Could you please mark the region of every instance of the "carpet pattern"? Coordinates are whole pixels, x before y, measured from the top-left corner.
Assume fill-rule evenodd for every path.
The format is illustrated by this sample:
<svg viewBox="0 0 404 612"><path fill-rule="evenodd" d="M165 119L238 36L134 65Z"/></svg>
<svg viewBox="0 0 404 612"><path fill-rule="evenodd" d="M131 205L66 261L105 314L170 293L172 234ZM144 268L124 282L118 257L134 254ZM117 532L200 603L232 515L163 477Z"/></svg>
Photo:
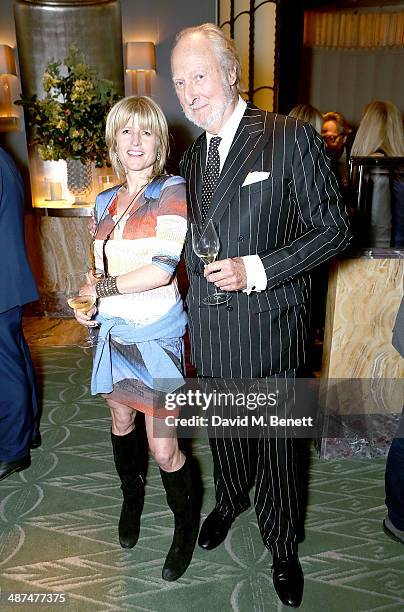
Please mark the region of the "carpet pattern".
<svg viewBox="0 0 404 612"><path fill-rule="evenodd" d="M42 447L32 452L32 466L26 471L13 475L0 483L0 610L15 609L109 611L131 610L156 612L212 610L250 612L264 612L283 609L273 589L270 569L271 556L261 543L253 507L237 519L224 545L213 551L207 552L197 548L191 565L184 577L173 583L163 582L160 572L172 538L173 518L166 504L158 469L150 461L140 540L134 550L122 550L117 540L117 525L121 503L121 493L113 463L109 437L110 421L105 401L89 396L90 359L84 352L75 348L42 348L33 354L43 394ZM310 468L309 495L304 540L299 549L305 576L305 595L300 609L305 612L330 611L402 611L404 607L404 547L388 539L382 531L381 522L385 515L384 498L384 459L320 461L313 453ZM213 483L210 451L205 438L194 442L194 452L201 465L205 490L203 516L213 507ZM16 605L6 601L7 593L43 593L64 592L68 603Z"/></svg>

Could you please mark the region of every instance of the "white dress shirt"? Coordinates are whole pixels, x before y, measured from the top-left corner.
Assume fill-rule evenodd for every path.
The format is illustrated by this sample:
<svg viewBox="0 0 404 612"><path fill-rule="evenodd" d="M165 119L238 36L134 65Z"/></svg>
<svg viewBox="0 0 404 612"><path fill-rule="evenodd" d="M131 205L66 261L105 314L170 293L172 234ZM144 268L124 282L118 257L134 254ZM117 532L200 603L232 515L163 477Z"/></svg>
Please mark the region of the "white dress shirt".
<svg viewBox="0 0 404 612"><path fill-rule="evenodd" d="M247 105L245 101L239 96L238 102L236 107L232 114L222 127L218 134L211 134L206 131L207 151L208 151L211 138L218 135L221 139L218 149L220 158L220 172L221 172L233 141L240 122L244 114ZM247 286L243 291L249 295L252 291L261 291L266 289L267 283L267 277L261 260L257 253L256 255L243 256L242 258L245 266L247 278Z"/></svg>

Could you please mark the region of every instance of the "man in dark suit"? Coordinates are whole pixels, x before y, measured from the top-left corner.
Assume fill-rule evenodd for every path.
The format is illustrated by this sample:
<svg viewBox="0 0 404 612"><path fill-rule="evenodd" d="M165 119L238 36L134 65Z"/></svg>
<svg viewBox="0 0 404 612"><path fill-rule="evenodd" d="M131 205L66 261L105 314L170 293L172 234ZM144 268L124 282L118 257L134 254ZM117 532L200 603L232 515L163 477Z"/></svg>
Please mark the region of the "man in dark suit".
<svg viewBox="0 0 404 612"><path fill-rule="evenodd" d="M352 141L351 137L352 129L342 114L337 112L332 111L324 114L321 134L325 143L327 153L331 160L331 166L335 173L342 192L349 194L349 165L348 165Z"/></svg>
<svg viewBox="0 0 404 612"><path fill-rule="evenodd" d="M178 97L187 118L205 131L186 152L180 165L188 184L189 220L202 226L211 218L217 227L221 245L220 258L203 269L188 240L185 256L190 285L187 300L190 326L191 356L200 377L246 378L273 377L294 379L305 363L310 297L310 279L308 271L345 248L349 241L348 221L339 197L337 182L331 171L321 139L312 127L290 118L262 111L239 97L240 65L234 46L214 24L206 24L180 32L172 53L172 76ZM284 438L272 440L264 436L258 440L255 506L262 539L273 555L273 582L281 601L287 605L300 606L303 590L303 576L297 553L296 530L301 510L293 440ZM223 542L234 519L249 506L250 440L214 438L210 440L214 463L216 505L202 526L198 543L203 548L211 550ZM204 306L202 300L207 294L207 283L204 276L222 290L231 292L231 301L219 306Z"/></svg>
<svg viewBox="0 0 404 612"><path fill-rule="evenodd" d="M34 373L30 353L22 331L22 306L39 298L26 253L24 237L24 197L21 177L11 157L0 146L0 257L1 261L0 290L0 481L13 473L27 468L30 464L30 449L40 445L38 404Z"/></svg>

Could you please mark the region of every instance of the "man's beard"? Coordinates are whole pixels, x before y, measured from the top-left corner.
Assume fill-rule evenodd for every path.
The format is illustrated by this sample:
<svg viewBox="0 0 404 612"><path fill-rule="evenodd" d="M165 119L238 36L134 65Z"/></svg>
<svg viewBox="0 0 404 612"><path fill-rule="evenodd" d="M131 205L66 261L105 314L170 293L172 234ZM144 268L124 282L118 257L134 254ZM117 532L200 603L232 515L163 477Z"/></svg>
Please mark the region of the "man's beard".
<svg viewBox="0 0 404 612"><path fill-rule="evenodd" d="M212 112L203 122L199 122L192 113L192 107L189 111L187 107L187 109L183 111L186 117L189 121L193 123L197 126L209 132L209 128L219 122L225 114L228 108L234 100L234 95L231 87L226 81L222 81L223 86L224 88L225 98L221 104L215 110L214 108Z"/></svg>

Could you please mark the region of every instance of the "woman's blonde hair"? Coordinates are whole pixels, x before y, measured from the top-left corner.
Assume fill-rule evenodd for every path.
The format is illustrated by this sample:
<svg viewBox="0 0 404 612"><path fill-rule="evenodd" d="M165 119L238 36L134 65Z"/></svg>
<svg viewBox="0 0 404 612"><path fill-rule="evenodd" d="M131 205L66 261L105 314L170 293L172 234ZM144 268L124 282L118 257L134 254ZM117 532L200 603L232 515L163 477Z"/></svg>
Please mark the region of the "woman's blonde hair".
<svg viewBox="0 0 404 612"><path fill-rule="evenodd" d="M292 109L289 113L289 116L298 119L298 120L310 123L316 130L320 135L322 129L323 119L322 115L318 109L309 104L299 104Z"/></svg>
<svg viewBox="0 0 404 612"><path fill-rule="evenodd" d="M154 163L151 178L158 176L164 173L165 166L169 151L169 139L167 121L159 105L150 98L146 96L131 96L122 99L113 106L108 114L106 122L106 143L109 150L109 155L112 166L119 179L123 181L126 179L124 168L118 157L116 135L130 120L136 121L142 130L148 130L156 136L159 144L156 159Z"/></svg>
<svg viewBox="0 0 404 612"><path fill-rule="evenodd" d="M403 122L401 114L399 110L392 102L386 101L372 101L364 109L364 113L354 140L351 152L351 156L366 156L371 155L379 151L383 152L387 156L404 156L404 139Z"/></svg>

